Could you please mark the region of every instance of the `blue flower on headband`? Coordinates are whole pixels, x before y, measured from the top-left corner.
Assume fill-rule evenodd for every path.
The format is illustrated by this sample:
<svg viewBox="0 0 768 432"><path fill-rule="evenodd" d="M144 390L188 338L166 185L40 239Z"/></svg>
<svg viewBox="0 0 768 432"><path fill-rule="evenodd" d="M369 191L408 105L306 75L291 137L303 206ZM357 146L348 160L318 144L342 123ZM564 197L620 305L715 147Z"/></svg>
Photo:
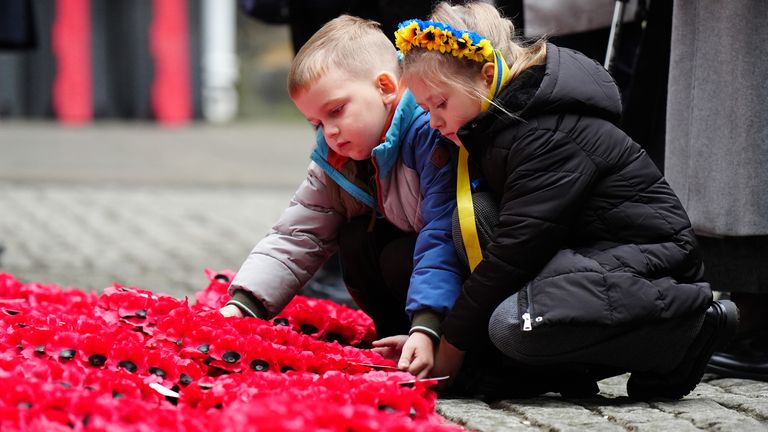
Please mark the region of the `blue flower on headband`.
<svg viewBox="0 0 768 432"><path fill-rule="evenodd" d="M494 50L489 40L473 32L466 30L458 30L447 24L441 22L412 19L399 24L398 29L395 33L395 43L397 47L404 55L409 53L412 48L421 48L442 53L448 53L460 59L465 58L478 62L494 61Z"/></svg>

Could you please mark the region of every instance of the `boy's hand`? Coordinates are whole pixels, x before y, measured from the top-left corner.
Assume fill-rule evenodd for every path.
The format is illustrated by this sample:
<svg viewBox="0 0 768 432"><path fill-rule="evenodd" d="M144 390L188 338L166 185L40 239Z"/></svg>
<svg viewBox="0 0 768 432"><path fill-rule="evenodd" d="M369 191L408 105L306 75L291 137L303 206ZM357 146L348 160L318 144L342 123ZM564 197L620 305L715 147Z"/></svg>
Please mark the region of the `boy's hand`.
<svg viewBox="0 0 768 432"><path fill-rule="evenodd" d="M231 317L233 316L242 318L244 316L242 312L237 306L233 305L227 305L223 307L218 311L224 316L227 317Z"/></svg>
<svg viewBox="0 0 768 432"><path fill-rule="evenodd" d="M408 339L408 335L397 335L383 338L372 342L373 347L373 351L379 354L386 359L391 360L399 359L404 345Z"/></svg>
<svg viewBox="0 0 768 432"><path fill-rule="evenodd" d="M426 334L419 332L415 332L409 336L402 349L402 353L398 362L398 368L402 370L406 370L414 375L418 378L423 378L427 376L434 364L434 345L431 338Z"/></svg>
<svg viewBox="0 0 768 432"><path fill-rule="evenodd" d="M451 344L442 336L437 353L434 367L430 376L438 377L439 376L449 376L449 379L438 383L437 388L439 389L448 387L452 384L459 372L464 360L465 352L460 350Z"/></svg>

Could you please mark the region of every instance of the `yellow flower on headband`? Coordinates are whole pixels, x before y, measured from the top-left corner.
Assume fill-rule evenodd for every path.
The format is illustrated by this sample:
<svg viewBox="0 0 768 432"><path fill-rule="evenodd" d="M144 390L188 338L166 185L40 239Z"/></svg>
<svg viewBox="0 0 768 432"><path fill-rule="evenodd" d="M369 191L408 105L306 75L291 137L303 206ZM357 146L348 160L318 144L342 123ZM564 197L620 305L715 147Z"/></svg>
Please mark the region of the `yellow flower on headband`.
<svg viewBox="0 0 768 432"><path fill-rule="evenodd" d="M458 30L444 23L433 21L424 21L415 19L402 22L395 33L395 44L402 54L406 54L415 47L442 53L448 53L460 59L464 58L478 62L494 62L494 50L489 40L467 30Z"/></svg>
<svg viewBox="0 0 768 432"><path fill-rule="evenodd" d="M471 45L472 45L472 41L469 34L465 32L460 37L453 40L453 52L456 57L460 59L467 57L472 50Z"/></svg>
<svg viewBox="0 0 768 432"><path fill-rule="evenodd" d="M494 54L494 50L490 43L486 38L475 45L470 47L470 50L466 57L478 62L487 61L492 61Z"/></svg>
<svg viewBox="0 0 768 432"><path fill-rule="evenodd" d="M429 26L423 30L419 36L418 43L417 45L426 48L427 50L445 52L445 36L442 30L433 26Z"/></svg>
<svg viewBox="0 0 768 432"><path fill-rule="evenodd" d="M494 55L494 49L491 44L489 40L485 39L478 43L478 48L477 52L481 55L483 59L489 60L493 59Z"/></svg>
<svg viewBox="0 0 768 432"><path fill-rule="evenodd" d="M411 22L410 24L402 28L396 32L396 46L401 52L405 53L409 52L411 48L415 45L415 41L419 34L419 26L417 22Z"/></svg>

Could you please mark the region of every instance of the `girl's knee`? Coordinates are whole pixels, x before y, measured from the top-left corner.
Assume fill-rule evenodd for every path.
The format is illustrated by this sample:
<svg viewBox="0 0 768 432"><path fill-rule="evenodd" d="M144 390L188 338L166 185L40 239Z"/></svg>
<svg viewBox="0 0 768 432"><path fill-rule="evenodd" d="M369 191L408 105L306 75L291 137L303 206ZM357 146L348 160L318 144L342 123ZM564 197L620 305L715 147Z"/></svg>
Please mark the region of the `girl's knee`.
<svg viewBox="0 0 768 432"><path fill-rule="evenodd" d="M515 294L504 301L497 307L491 316L488 327L489 338L497 348L510 357L514 357L521 344L515 342L520 338L521 324L518 305L518 295Z"/></svg>

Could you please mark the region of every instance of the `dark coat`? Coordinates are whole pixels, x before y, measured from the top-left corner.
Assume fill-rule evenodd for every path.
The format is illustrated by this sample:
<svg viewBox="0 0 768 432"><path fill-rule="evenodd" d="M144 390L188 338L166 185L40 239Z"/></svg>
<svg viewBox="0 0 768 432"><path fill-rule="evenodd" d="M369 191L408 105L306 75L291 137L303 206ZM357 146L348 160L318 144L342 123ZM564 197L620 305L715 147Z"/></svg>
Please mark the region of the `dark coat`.
<svg viewBox="0 0 768 432"><path fill-rule="evenodd" d="M669 92L667 101L666 176L679 195L698 234L731 237L754 236L768 236L768 107L768 86L765 81L768 76L768 8L764 2L736 0L725 3L714 0L700 0L693 2L674 2L674 22L672 30L669 77ZM768 292L768 285L759 286L766 279L765 272L760 278L756 269L735 261L726 272L742 271L754 276L738 279L763 292ZM768 240L757 238L762 248L756 248L754 254L762 255L761 267L765 267L765 254L768 249ZM718 288L742 290L743 286L718 286ZM751 248L733 246L737 252Z"/></svg>
<svg viewBox="0 0 768 432"><path fill-rule="evenodd" d="M37 47L37 42L32 0L18 0L16 1L4 1L0 2L0 50L9 49L31 49Z"/></svg>
<svg viewBox="0 0 768 432"><path fill-rule="evenodd" d="M470 153L470 161L480 169L499 204L500 217L484 259L463 285L462 293L444 323L444 336L460 349L472 348L481 332L487 332L489 317L501 302L527 285L524 308L532 308L533 326L575 323L615 325L678 317L704 310L712 299L709 285L701 282L703 268L691 224L679 200L645 152L616 126L621 110L619 91L604 67L575 51L548 45L547 65L531 68L509 84L495 100L513 117L494 107L472 119L458 133Z"/></svg>

